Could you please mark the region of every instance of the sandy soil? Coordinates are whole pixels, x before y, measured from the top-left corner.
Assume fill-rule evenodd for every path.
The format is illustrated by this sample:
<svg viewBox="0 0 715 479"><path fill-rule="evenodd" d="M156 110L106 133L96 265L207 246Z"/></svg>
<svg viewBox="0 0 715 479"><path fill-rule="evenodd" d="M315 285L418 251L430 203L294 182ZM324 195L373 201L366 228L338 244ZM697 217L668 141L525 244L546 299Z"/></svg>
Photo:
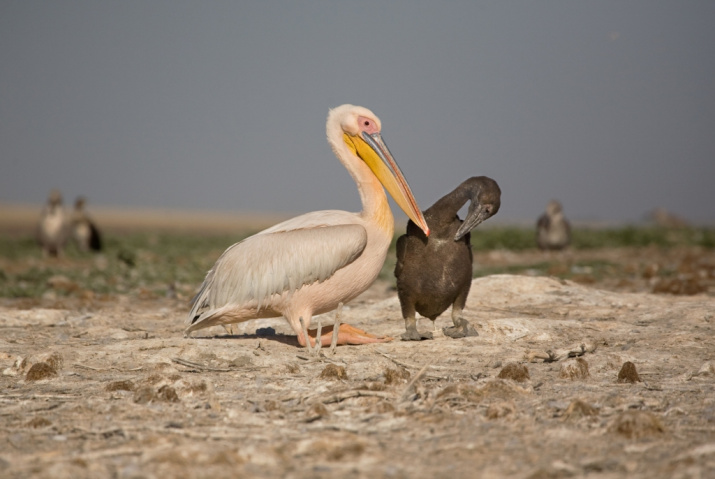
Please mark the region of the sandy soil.
<svg viewBox="0 0 715 479"><path fill-rule="evenodd" d="M200 331L190 338L182 337L186 301L164 298L143 301L127 297L92 305L26 309L19 301L0 301L0 476L5 477L277 477L455 477L715 478L715 298L710 294L678 296L611 291L546 277L495 275L474 280L466 312L480 336L454 340L443 336L417 343L400 341L310 353L298 346L284 319L244 322L229 336L221 327ZM342 320L375 333L399 337L404 328L396 295L388 283L378 283L343 310ZM439 328L450 324L448 312L436 321ZM421 319L418 327L431 330L430 320ZM322 322L331 323L334 316L328 313Z"/></svg>

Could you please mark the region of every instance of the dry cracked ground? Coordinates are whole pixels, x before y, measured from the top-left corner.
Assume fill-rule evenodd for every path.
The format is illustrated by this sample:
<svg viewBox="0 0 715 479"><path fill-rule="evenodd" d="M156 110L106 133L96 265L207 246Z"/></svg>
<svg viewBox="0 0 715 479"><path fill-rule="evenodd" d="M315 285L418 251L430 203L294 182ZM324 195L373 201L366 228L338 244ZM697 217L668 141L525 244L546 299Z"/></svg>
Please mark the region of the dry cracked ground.
<svg viewBox="0 0 715 479"><path fill-rule="evenodd" d="M312 352L299 348L284 319L246 322L229 334L219 327L182 337L186 302L165 298L144 300L125 297L90 308L43 309L5 300L0 308L0 475L6 478L45 477L59 478L260 477L312 478L361 477L671 478L715 478L715 297L707 293L685 296L617 292L549 277L497 275L474 279L466 314L480 335L457 340L441 336L431 341L387 343ZM342 310L342 321L375 333L399 337L404 328L396 295L387 283L380 283ZM449 311L437 320L438 327L450 325ZM429 319L420 319L419 329L432 329ZM328 325L335 317L330 313L321 319Z"/></svg>

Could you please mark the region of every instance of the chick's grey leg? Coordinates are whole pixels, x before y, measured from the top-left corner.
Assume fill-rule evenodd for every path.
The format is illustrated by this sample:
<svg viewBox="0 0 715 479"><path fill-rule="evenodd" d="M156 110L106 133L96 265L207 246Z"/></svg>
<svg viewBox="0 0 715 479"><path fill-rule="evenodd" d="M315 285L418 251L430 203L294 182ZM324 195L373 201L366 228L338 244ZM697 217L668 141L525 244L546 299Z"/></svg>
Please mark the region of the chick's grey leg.
<svg viewBox="0 0 715 479"><path fill-rule="evenodd" d="M418 341L426 339L433 339L432 333L428 332L424 333L418 333L417 327L416 312L413 305L405 301L406 302L402 302L402 310L405 323L406 332L400 338L404 341Z"/></svg>
<svg viewBox="0 0 715 479"><path fill-rule="evenodd" d="M454 339L461 338L465 338L468 336L480 336L476 329L468 321L462 317L462 311L465 306L459 307L456 301L452 306L452 321L455 325L443 329L444 335Z"/></svg>

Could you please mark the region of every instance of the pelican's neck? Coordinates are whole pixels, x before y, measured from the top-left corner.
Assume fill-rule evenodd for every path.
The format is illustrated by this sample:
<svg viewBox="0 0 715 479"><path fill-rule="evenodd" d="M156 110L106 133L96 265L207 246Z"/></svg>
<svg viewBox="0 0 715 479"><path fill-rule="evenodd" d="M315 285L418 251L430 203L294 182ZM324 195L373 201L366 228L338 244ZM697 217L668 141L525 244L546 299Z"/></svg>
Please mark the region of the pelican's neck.
<svg viewBox="0 0 715 479"><path fill-rule="evenodd" d="M354 175L353 176L356 182L360 196L363 209L360 214L363 218L376 224L387 236L391 237L394 233L394 220L388 200L383 187L379 181L366 165L361 161L360 168L367 171L364 177L359 179Z"/></svg>
<svg viewBox="0 0 715 479"><path fill-rule="evenodd" d="M394 233L394 220L386 194L382 185L364 161L352 152L342 140L342 132L335 138L329 134L328 139L335 154L351 175L357 186L363 208L359 215L364 219L375 224L391 238Z"/></svg>

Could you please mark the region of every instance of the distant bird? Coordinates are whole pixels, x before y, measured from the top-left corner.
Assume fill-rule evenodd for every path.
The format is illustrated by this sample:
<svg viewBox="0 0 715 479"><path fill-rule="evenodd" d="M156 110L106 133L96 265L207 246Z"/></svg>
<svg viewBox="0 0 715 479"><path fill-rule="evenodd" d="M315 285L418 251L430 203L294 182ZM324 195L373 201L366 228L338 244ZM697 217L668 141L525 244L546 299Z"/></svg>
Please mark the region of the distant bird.
<svg viewBox="0 0 715 479"><path fill-rule="evenodd" d="M571 239L571 230L569 221L564 216L561 203L555 200L548 202L546 212L539 217L536 227L537 231L536 239L538 247L542 250L561 250L569 246Z"/></svg>
<svg viewBox="0 0 715 479"><path fill-rule="evenodd" d="M685 228L689 226L688 221L662 207L658 207L651 211L648 216L651 221L654 222L656 226L663 228L671 228L675 229L680 228Z"/></svg>
<svg viewBox="0 0 715 479"><path fill-rule="evenodd" d="M500 207L501 190L496 182L491 178L480 176L470 178L423 212L431 233L428 238L410 219L407 225L406 234L398 238L396 250L397 260L394 274L397 280L397 289L406 329L402 340L432 339L432 333L418 333L416 325L416 312L433 321L451 305L453 326L444 329L445 334L455 338L478 334L462 316L472 282L472 267L471 230L484 221L497 213ZM466 219L462 222L457 212L470 200Z"/></svg>
<svg viewBox="0 0 715 479"><path fill-rule="evenodd" d="M314 342L313 334L309 333L310 339L304 337L301 321L308 327L313 315L331 311L365 291L377 277L383 265L394 231L394 221L383 185L408 216L428 235L429 230L406 180L381 137L381 122L375 114L366 108L350 105L343 105L330 111L327 120L327 138L335 154L357 183L363 209L359 214L333 210L307 213L274 226L229 247L209 271L189 313L187 333L210 326L231 324L253 319L284 316L296 334L301 345ZM357 344L386 341L344 324L339 327L338 344ZM320 344L330 344L332 328L326 328Z"/></svg>
<svg viewBox="0 0 715 479"><path fill-rule="evenodd" d="M101 251L102 247L101 236L98 229L85 210L86 200L82 195L76 199L73 213L71 219L71 230L72 236L80 251L87 252L91 250L96 252Z"/></svg>
<svg viewBox="0 0 715 479"><path fill-rule="evenodd" d="M37 232L37 238L45 256L54 257L60 256L68 238L68 231L67 216L63 206L63 201L62 196L59 190L54 189L50 193L41 214Z"/></svg>

